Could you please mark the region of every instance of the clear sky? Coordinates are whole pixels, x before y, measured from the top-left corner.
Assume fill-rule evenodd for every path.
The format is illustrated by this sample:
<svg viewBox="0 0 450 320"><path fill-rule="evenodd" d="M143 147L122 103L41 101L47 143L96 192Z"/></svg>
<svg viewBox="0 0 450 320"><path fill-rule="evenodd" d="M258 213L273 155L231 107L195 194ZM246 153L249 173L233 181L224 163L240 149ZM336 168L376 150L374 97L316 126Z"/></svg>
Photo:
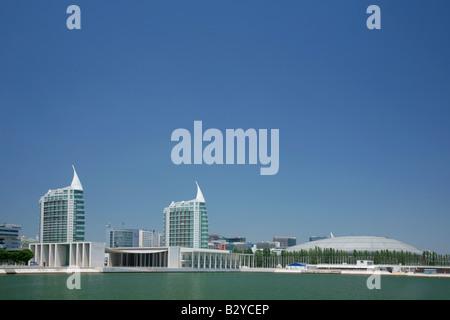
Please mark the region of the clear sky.
<svg viewBox="0 0 450 320"><path fill-rule="evenodd" d="M450 43L450 1L317 0L313 1L220 0L46 1L5 1L0 4L0 221L22 225L22 235L34 237L38 234L39 198L49 190L70 185L74 164L85 191L88 241L105 241L105 224L163 231L163 209L173 201L190 200L196 196L195 179L199 183L207 202L210 234L246 237L248 241L272 240L273 236L296 236L299 244L314 235L363 235L386 236L407 242L423 250L450 253ZM193 131L194 120L202 120L204 129L280 129L280 166L278 174L266 177L259 174L260 165L174 165L171 160L171 132L179 127ZM381 7L381 30L368 30L366 8L373 3ZM66 9L71 3L81 7L81 30L68 30Z"/></svg>

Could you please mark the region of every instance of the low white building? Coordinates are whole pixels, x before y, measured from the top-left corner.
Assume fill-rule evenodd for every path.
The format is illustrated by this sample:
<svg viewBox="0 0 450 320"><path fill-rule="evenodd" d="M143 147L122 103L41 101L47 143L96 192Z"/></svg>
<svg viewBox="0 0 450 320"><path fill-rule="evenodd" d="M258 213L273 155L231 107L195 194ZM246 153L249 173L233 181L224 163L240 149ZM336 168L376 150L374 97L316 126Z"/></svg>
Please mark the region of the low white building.
<svg viewBox="0 0 450 320"><path fill-rule="evenodd" d="M35 265L45 267L80 267L99 268L104 266L105 244L97 242L73 242L69 243L33 243L29 245L29 249L34 253L34 258L28 263Z"/></svg>
<svg viewBox="0 0 450 320"><path fill-rule="evenodd" d="M255 264L254 256L250 254L243 254L233 253L227 250L175 247L135 247L107 248L104 243L92 242L75 242L71 243L34 243L29 245L30 250L34 253L34 258L30 260L29 264L45 267L60 267L101 268L105 267L105 254L106 256L106 266L124 268L132 267L137 268L158 268L181 269L239 269L243 267L252 268Z"/></svg>
<svg viewBox="0 0 450 320"><path fill-rule="evenodd" d="M107 263L107 267L131 267L184 269L238 269L244 267L254 267L254 256L250 254L244 254L232 253L227 250L175 247L150 247L148 248L106 248L106 252L108 256Z"/></svg>
<svg viewBox="0 0 450 320"><path fill-rule="evenodd" d="M373 266L374 264L374 262L370 260L357 260L357 264L355 265L360 266Z"/></svg>
<svg viewBox="0 0 450 320"><path fill-rule="evenodd" d="M307 264L303 263L293 263L288 265L287 264L286 269L291 270L303 270L307 269Z"/></svg>

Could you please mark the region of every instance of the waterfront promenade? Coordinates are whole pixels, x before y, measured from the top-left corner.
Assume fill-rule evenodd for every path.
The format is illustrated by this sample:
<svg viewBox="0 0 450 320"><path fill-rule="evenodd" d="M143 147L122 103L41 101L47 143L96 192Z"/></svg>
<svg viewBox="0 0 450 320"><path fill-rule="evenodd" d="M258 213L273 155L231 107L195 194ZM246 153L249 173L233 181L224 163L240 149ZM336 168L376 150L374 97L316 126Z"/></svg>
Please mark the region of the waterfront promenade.
<svg viewBox="0 0 450 320"><path fill-rule="evenodd" d="M450 267L426 267L438 272L430 274L422 272L415 272L410 270L415 270L419 266L402 266L401 270L408 270L406 271L386 271L389 270L394 270L400 266L394 265L390 265L376 266L376 269L370 269L358 268L354 265L314 265L313 268L300 270L281 268L251 268L229 269L215 269L179 268L126 267L81 268L77 267L51 267L29 266L0 266L0 275L25 274L55 274L80 272L81 273L274 273L297 274L332 274L355 275L368 275L375 274L397 276L445 277L450 279L450 273L443 273L449 271Z"/></svg>

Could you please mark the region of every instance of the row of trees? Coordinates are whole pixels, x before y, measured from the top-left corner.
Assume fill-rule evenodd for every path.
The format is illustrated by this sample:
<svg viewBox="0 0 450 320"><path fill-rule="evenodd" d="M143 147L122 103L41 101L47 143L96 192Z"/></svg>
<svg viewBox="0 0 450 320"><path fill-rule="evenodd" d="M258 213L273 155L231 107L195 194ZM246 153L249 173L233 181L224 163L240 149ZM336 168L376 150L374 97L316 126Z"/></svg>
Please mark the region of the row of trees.
<svg viewBox="0 0 450 320"><path fill-rule="evenodd" d="M410 252L400 251L391 251L385 250L372 252L355 250L351 253L342 250L328 249L323 249L316 247L315 249L303 250L296 252L289 252L283 251L281 254L282 261L286 261L301 260L294 262L299 262L315 264L325 263L326 264L341 264L345 263L350 264L356 264L356 260L369 260L374 261L374 264L396 264L422 266L450 266L450 255L443 255L428 251L425 251L421 254L415 254Z"/></svg>
<svg viewBox="0 0 450 320"><path fill-rule="evenodd" d="M1 249L0 250L0 263L13 264L27 264L29 260L31 260L34 256L33 252L31 250L27 249L22 250L18 251L8 251Z"/></svg>
<svg viewBox="0 0 450 320"><path fill-rule="evenodd" d="M424 251L421 255L402 251L379 251L373 252L363 251L353 251L352 253L342 250L316 248L312 249L293 252L282 251L280 255L271 251L267 248L255 252L255 266L273 268L279 266L283 267L295 262L311 264L356 264L357 260L369 260L374 261L374 264L387 264L421 266L450 266L450 255L443 255L428 251Z"/></svg>

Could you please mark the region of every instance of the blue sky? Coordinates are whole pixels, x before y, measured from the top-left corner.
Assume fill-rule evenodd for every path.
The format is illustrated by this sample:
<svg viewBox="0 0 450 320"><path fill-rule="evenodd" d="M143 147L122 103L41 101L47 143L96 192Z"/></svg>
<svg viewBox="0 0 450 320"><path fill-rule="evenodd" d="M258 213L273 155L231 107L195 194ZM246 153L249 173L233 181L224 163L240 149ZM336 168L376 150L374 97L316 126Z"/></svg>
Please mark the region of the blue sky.
<svg viewBox="0 0 450 320"><path fill-rule="evenodd" d="M21 1L2 1L0 13L0 178L1 222L22 224L22 234L33 238L38 233L39 199L47 190L70 185L74 163L85 191L88 241L105 241L105 224L162 231L163 209L172 202L195 198L197 179L207 201L210 234L246 237L248 241L272 240L273 236L296 236L299 244L313 235L375 235L396 238L422 249L450 253L450 191L450 87L449 3L445 1L264 1L259 0L217 1ZM260 176L259 165L174 165L171 161L171 132L179 127L193 131L194 120L202 120L204 129L280 129L280 169L276 176ZM381 7L382 30L368 30L366 8L374 3ZM81 7L81 30L68 30L66 9L71 3Z"/></svg>

